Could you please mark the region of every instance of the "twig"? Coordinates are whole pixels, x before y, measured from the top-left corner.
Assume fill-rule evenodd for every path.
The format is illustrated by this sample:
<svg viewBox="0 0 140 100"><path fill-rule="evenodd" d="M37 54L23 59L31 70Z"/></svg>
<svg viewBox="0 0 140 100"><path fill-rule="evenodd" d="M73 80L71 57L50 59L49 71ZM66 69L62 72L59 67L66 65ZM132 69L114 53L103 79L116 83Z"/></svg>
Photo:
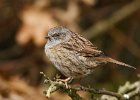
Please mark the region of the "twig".
<svg viewBox="0 0 140 100"><path fill-rule="evenodd" d="M72 99L73 100L82 100L82 99L77 93L78 90L74 88L73 88L69 85L67 88L66 84L61 81L58 81L57 77L55 77L53 81L46 77L47 76L42 72L39 73L44 75L42 76L45 76L44 84L45 82L45 84L49 84L50 85L48 89L44 91L45 96L49 98L50 98L50 94L58 90L58 89L68 94Z"/></svg>
<svg viewBox="0 0 140 100"><path fill-rule="evenodd" d="M118 99L122 99L123 98L122 95L120 95L119 93L111 92L111 91L107 91L107 90L98 90L93 88L82 87L79 89L81 91L82 89L83 91L87 91L91 93L94 93L94 94L103 94L103 95L109 95L118 98ZM78 90L78 89L77 90Z"/></svg>

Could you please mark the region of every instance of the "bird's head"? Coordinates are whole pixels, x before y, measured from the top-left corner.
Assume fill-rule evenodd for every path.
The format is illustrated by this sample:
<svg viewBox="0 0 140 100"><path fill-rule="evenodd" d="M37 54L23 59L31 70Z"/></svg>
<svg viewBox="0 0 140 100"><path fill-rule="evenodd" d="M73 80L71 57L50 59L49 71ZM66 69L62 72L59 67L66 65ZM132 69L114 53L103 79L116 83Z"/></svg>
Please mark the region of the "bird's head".
<svg viewBox="0 0 140 100"><path fill-rule="evenodd" d="M58 44L68 41L71 37L73 33L68 29L64 27L60 26L61 27L55 27L50 29L48 33L48 36L45 37L48 41L46 46L51 47L52 47Z"/></svg>

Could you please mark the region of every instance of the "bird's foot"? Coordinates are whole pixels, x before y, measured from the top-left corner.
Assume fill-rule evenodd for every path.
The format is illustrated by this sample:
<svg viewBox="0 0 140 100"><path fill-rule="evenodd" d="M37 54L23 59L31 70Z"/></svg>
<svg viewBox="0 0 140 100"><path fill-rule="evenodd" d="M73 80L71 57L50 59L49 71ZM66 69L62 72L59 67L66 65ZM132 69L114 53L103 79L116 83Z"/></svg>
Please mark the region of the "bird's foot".
<svg viewBox="0 0 140 100"><path fill-rule="evenodd" d="M69 77L65 79L57 79L58 82L61 82L65 84L66 88L70 88L68 86L68 84L72 82L73 78L71 77Z"/></svg>

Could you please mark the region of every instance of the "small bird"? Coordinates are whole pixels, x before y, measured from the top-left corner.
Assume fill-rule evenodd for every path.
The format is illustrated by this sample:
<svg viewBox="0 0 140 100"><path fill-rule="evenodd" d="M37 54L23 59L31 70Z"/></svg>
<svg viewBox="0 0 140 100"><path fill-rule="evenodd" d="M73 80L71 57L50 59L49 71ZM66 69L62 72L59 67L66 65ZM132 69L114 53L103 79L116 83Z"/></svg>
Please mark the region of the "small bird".
<svg viewBox="0 0 140 100"><path fill-rule="evenodd" d="M104 64L110 63L114 63L120 65L128 67L135 69L135 67L129 65L122 62L120 62L109 57L104 55L104 53L100 50L88 40L84 38L84 37L77 33L73 32L67 28L61 26L59 27L55 27L49 30L48 35L46 38L48 41L45 46L45 52L48 57L58 70L67 77L77 78L78 77L82 77L91 73L92 73L95 68L100 66Z"/></svg>

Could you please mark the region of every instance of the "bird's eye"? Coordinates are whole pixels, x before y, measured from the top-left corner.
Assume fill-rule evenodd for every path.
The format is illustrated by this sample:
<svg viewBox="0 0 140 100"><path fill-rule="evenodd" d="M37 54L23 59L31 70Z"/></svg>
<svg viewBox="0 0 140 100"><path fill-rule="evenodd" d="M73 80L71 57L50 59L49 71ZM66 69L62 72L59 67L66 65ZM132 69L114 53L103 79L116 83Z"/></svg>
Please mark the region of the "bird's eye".
<svg viewBox="0 0 140 100"><path fill-rule="evenodd" d="M52 36L54 37L59 37L60 35L60 33L57 33Z"/></svg>

